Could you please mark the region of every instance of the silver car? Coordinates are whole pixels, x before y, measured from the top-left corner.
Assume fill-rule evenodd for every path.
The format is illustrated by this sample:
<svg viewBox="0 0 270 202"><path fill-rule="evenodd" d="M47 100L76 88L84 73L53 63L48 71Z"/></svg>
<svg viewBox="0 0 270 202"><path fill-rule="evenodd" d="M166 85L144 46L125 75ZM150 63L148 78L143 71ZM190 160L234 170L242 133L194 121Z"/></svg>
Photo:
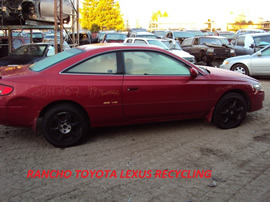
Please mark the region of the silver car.
<svg viewBox="0 0 270 202"><path fill-rule="evenodd" d="M1 10L0 21L1 25L22 25L30 23L34 21L35 22L41 22L54 23L54 0L1 0ZM63 19L64 23L68 23L70 20L70 16L72 12L72 7L73 9L71 2L68 0L63 0Z"/></svg>
<svg viewBox="0 0 270 202"><path fill-rule="evenodd" d="M243 74L244 74L252 76L270 76L270 46L268 46L263 49L262 49L251 55L238 56L229 58L226 59L220 67L221 68L239 72Z"/></svg>

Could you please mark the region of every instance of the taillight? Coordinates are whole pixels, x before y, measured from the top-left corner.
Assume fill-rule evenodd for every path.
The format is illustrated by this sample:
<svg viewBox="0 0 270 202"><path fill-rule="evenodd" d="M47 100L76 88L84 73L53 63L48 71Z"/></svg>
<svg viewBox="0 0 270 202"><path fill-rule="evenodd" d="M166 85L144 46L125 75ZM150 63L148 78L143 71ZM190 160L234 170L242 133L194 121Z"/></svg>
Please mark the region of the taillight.
<svg viewBox="0 0 270 202"><path fill-rule="evenodd" d="M10 94L13 90L13 87L0 84L0 96L6 95Z"/></svg>

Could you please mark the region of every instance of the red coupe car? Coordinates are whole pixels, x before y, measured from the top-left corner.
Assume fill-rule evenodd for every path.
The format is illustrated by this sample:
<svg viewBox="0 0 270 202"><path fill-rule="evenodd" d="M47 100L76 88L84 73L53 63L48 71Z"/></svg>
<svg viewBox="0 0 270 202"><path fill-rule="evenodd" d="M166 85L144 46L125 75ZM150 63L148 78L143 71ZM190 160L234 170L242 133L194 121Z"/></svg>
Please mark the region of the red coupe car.
<svg viewBox="0 0 270 202"><path fill-rule="evenodd" d="M21 127L31 127L35 130L39 118L41 121L43 134L50 143L58 147L65 147L79 144L90 131L90 127L98 127L184 119L199 118L205 118L214 123L219 127L224 129L236 127L244 120L246 113L258 110L263 107L264 93L259 82L251 77L230 71L216 68L206 68L198 67L165 50L156 47L134 46L115 44L100 44L95 46L87 45L65 51L40 61L28 67L19 67L15 70L8 72L2 71L0 78L0 124Z"/></svg>

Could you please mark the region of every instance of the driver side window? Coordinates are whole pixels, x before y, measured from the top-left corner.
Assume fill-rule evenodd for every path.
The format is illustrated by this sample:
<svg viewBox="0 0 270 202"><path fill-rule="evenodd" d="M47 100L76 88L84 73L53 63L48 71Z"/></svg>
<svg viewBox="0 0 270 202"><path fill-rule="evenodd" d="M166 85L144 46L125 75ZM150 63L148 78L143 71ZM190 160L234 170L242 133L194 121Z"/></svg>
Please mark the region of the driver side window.
<svg viewBox="0 0 270 202"><path fill-rule="evenodd" d="M262 53L262 56L270 56L270 48L265 49Z"/></svg>
<svg viewBox="0 0 270 202"><path fill-rule="evenodd" d="M128 75L179 75L186 76L190 75L190 72L186 64L179 61L164 54L156 52L148 51L129 51L124 53L125 69L125 73Z"/></svg>

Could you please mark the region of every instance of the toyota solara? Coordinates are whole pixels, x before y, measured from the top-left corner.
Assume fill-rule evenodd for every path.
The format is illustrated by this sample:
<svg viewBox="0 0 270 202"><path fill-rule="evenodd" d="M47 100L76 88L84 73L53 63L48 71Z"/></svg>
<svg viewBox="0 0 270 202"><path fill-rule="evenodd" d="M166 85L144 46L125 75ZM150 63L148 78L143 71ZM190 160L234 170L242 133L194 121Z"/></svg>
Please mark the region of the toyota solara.
<svg viewBox="0 0 270 202"><path fill-rule="evenodd" d="M101 45L85 45L65 51L35 63L29 67L19 66L11 70L2 70L0 78L0 124L21 127L32 127L34 131L39 123L45 138L53 145L59 147L66 147L78 144L91 132L91 127L99 127L185 119L198 118L205 118L210 122L216 124L219 128L226 129L239 126L244 119L247 112L252 112L263 108L264 93L259 82L251 77L230 71L216 68L206 68L198 67L165 50L156 47L134 46L111 44Z"/></svg>

